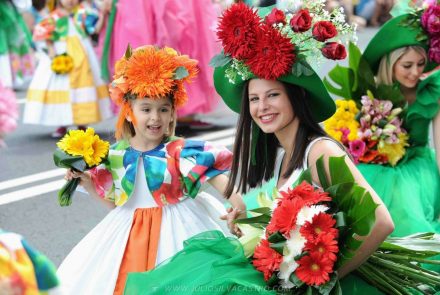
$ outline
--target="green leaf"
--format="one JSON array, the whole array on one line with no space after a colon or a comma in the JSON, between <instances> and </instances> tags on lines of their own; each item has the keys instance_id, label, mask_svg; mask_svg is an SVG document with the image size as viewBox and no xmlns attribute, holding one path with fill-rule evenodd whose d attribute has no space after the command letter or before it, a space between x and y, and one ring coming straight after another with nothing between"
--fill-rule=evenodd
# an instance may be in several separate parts
<instances>
[{"instance_id":1,"label":"green leaf","mask_svg":"<svg viewBox=\"0 0 440 295\"><path fill-rule=\"evenodd\" d=\"M275 243L282 242L286 241L286 238L279 232L277 232L275 233L270 236L269 235L268 241L271 243Z\"/></svg>"},{"instance_id":2,"label":"green leaf","mask_svg":"<svg viewBox=\"0 0 440 295\"><path fill-rule=\"evenodd\" d=\"M259 208L254 209L250 210L248 210L249 212L260 213L258 214L268 215L270 216L272 212L271 209L272 208L266 207L261 207Z\"/></svg>"},{"instance_id":3,"label":"green leaf","mask_svg":"<svg viewBox=\"0 0 440 295\"><path fill-rule=\"evenodd\" d=\"M177 67L175 72L174 75L174 80L182 80L182 79L187 77L189 74L188 70L185 67L181 66L179 67Z\"/></svg>"},{"instance_id":4,"label":"green leaf","mask_svg":"<svg viewBox=\"0 0 440 295\"><path fill-rule=\"evenodd\" d=\"M282 255L284 254L284 249L286 242L287 241L282 241L284 242L270 243L270 248L274 249L277 252Z\"/></svg>"},{"instance_id":5,"label":"green leaf","mask_svg":"<svg viewBox=\"0 0 440 295\"><path fill-rule=\"evenodd\" d=\"M294 272L290 275L289 280L289 281L293 283L296 287L300 287L304 285L305 283L299 279L295 273Z\"/></svg>"},{"instance_id":6,"label":"green leaf","mask_svg":"<svg viewBox=\"0 0 440 295\"><path fill-rule=\"evenodd\" d=\"M226 65L232 61L232 58L229 56L224 55L224 54L223 50L221 53L216 55L210 60L209 65L210 66L215 68L216 67L222 67Z\"/></svg>"},{"instance_id":7,"label":"green leaf","mask_svg":"<svg viewBox=\"0 0 440 295\"><path fill-rule=\"evenodd\" d=\"M302 73L306 76L310 76L314 74L314 72L312 68L309 64L305 62L305 59L303 59L298 62L301 64L302 68Z\"/></svg>"},{"instance_id":8,"label":"green leaf","mask_svg":"<svg viewBox=\"0 0 440 295\"><path fill-rule=\"evenodd\" d=\"M265 224L267 225L270 221L270 216L262 215L258 216L249 218L238 219L234 221L235 223L240 224L251 224L258 223Z\"/></svg>"},{"instance_id":9,"label":"green leaf","mask_svg":"<svg viewBox=\"0 0 440 295\"><path fill-rule=\"evenodd\" d=\"M328 91L336 95L345 99L353 99L352 89L355 83L355 75L353 70L349 68L344 67L337 65L328 73L328 77L340 88L337 88L330 83L326 76L323 81L323 82Z\"/></svg>"},{"instance_id":10,"label":"green leaf","mask_svg":"<svg viewBox=\"0 0 440 295\"><path fill-rule=\"evenodd\" d=\"M73 156L68 154L62 150L58 148L54 152L53 156L54 162L56 166L60 168L73 169L82 172L86 171L88 167L84 160L82 156Z\"/></svg>"},{"instance_id":11,"label":"green leaf","mask_svg":"<svg viewBox=\"0 0 440 295\"><path fill-rule=\"evenodd\" d=\"M400 89L400 87L397 83L393 85L384 85L382 84L377 87L377 90L375 94L377 99L386 100L390 100L392 103L394 107L403 107L406 103L406 101Z\"/></svg>"},{"instance_id":12,"label":"green leaf","mask_svg":"<svg viewBox=\"0 0 440 295\"><path fill-rule=\"evenodd\" d=\"M354 70L359 68L359 64L362 56L361 50L352 42L349 42L349 48L348 46L349 56L348 62L349 64L349 68L353 69L354 74L355 75L351 91L355 91L358 87L358 79L359 81L358 73L359 71Z\"/></svg>"},{"instance_id":13,"label":"green leaf","mask_svg":"<svg viewBox=\"0 0 440 295\"><path fill-rule=\"evenodd\" d=\"M316 167L318 175L318 176L321 186L324 190L328 188L329 187L329 183L327 177L324 164L324 157L323 155L317 160L316 165Z\"/></svg>"},{"instance_id":14,"label":"green leaf","mask_svg":"<svg viewBox=\"0 0 440 295\"><path fill-rule=\"evenodd\" d=\"M298 181L295 181L292 187L294 187L298 185L304 181L309 182L307 183L312 184L312 177L310 168L309 168L305 170L304 170L300 175L297 180Z\"/></svg>"},{"instance_id":15,"label":"green leaf","mask_svg":"<svg viewBox=\"0 0 440 295\"><path fill-rule=\"evenodd\" d=\"M340 284L339 280L337 280L335 285L330 294L331 295L341 295L343 294Z\"/></svg>"},{"instance_id":16,"label":"green leaf","mask_svg":"<svg viewBox=\"0 0 440 295\"><path fill-rule=\"evenodd\" d=\"M340 183L354 182L354 178L346 162L345 161L345 157L347 156L343 156L339 157L330 157L329 160L329 166L332 168L330 169L331 184Z\"/></svg>"},{"instance_id":17,"label":"green leaf","mask_svg":"<svg viewBox=\"0 0 440 295\"><path fill-rule=\"evenodd\" d=\"M128 44L124 55L125 58L128 59L132 56L132 48L130 44Z\"/></svg>"},{"instance_id":18,"label":"green leaf","mask_svg":"<svg viewBox=\"0 0 440 295\"><path fill-rule=\"evenodd\" d=\"M332 290L335 286L338 281L338 279L337 272L333 272L330 277L330 280L324 284L317 287L317 291L318 290L320 294L325 295L329 295Z\"/></svg>"},{"instance_id":19,"label":"green leaf","mask_svg":"<svg viewBox=\"0 0 440 295\"><path fill-rule=\"evenodd\" d=\"M78 185L81 179L77 178L73 178L72 180L66 182L63 186L58 192L58 201L60 206L70 206L72 202L72 196Z\"/></svg>"}]
</instances>

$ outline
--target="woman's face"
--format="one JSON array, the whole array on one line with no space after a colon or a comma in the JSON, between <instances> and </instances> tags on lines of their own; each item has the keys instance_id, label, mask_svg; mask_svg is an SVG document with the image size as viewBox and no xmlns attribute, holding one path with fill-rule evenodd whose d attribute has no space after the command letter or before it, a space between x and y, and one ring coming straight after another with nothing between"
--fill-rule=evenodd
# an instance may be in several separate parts
<instances>
[{"instance_id":1,"label":"woman's face","mask_svg":"<svg viewBox=\"0 0 440 295\"><path fill-rule=\"evenodd\" d=\"M153 148L161 143L166 133L170 132L169 128L170 124L173 119L173 114L174 110L171 102L169 98L152 99L148 98L136 99L131 104L134 115L136 119L136 125L133 124L136 133L135 137L148 142ZM132 121L133 118L127 117L127 121Z\"/></svg>"},{"instance_id":2,"label":"woman's face","mask_svg":"<svg viewBox=\"0 0 440 295\"><path fill-rule=\"evenodd\" d=\"M248 94L250 113L252 118L264 133L276 133L284 128L292 122L295 116L288 96L284 86L281 82L272 80L252 79L248 85Z\"/></svg>"},{"instance_id":3,"label":"woman's face","mask_svg":"<svg viewBox=\"0 0 440 295\"><path fill-rule=\"evenodd\" d=\"M400 83L403 86L407 88L415 88L422 74L425 67L426 63L425 57L413 49L409 49L406 53L399 58L394 65L393 69L394 79Z\"/></svg>"}]
</instances>

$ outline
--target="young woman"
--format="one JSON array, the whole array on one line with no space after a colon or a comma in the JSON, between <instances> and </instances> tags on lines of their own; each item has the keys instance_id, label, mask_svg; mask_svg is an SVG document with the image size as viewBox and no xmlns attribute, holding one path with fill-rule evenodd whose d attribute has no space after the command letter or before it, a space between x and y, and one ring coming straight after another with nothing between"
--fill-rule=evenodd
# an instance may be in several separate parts
<instances>
[{"instance_id":1,"label":"young woman","mask_svg":"<svg viewBox=\"0 0 440 295\"><path fill-rule=\"evenodd\" d=\"M303 170L310 166L314 166L319 157L324 156L325 163L332 156L341 156L346 154L333 139L329 138L318 124L332 115L335 110L335 105L319 77L314 71L309 75L295 76L290 69L282 74L275 75L271 65L278 66L273 62L274 54L261 55L259 64L253 72L249 66L246 71L251 71L250 77L243 79L241 74L231 76L230 72L236 70L229 64L217 67L214 72L214 83L217 91L229 107L240 115L234 145L234 158L226 195L236 193L234 186L238 180L240 192L247 192L249 188L257 188L265 181L275 177L274 182L279 191L284 191L293 185ZM130 294L162 294L173 287L180 287L181 294L196 294L197 290L211 294L224 294L228 292L235 294L274 294L272 290L268 289L262 275L255 270L243 254L243 249L237 240L232 240L216 233L209 232L186 241L184 250L179 252L168 262L151 272L129 275L125 291ZM365 187L371 194L378 206L376 210L376 221L370 235L360 238L365 242L351 260L337 271L342 278L362 263L393 230L393 223L387 210L381 200L364 179L350 159L346 156L346 162L359 185ZM230 11L239 11L244 15L250 15L249 11L239 6L232 6ZM264 27L266 33L275 39L278 33ZM320 184L316 170L312 170L313 182ZM284 56L278 55L277 61L284 60ZM281 155L277 155L278 146L282 149ZM276 77L273 79L260 78L264 76ZM280 43L287 41L281 38ZM223 21L228 18L224 14ZM282 45L287 47L287 42ZM327 175L329 170L326 165ZM232 217L236 212L231 212Z\"/></svg>"},{"instance_id":2,"label":"young woman","mask_svg":"<svg viewBox=\"0 0 440 295\"><path fill-rule=\"evenodd\" d=\"M399 85L402 94L408 105L408 109L403 119L404 127L408 132L410 145L406 150L404 158L394 167L386 165L372 164L359 164L358 167L366 179L380 196L390 212L395 224L395 230L392 235L400 237L420 232L431 232L440 233L440 177L439 173L440 163L440 71L433 72L422 79L423 73L434 66L429 60L427 52L429 49L426 44L418 41L417 36L421 31L399 25L409 15L402 15L387 22L373 38L367 47L363 55L376 73L376 80L378 84ZM432 123L434 150L429 147L429 132ZM391 32L394 36L392 42L385 42L389 37Z\"/></svg>"}]
</instances>

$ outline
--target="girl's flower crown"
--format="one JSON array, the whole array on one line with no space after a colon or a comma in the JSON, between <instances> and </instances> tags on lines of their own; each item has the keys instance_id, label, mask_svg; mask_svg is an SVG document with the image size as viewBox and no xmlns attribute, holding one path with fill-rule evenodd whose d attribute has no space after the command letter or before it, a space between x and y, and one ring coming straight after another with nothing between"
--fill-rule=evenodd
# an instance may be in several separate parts
<instances>
[{"instance_id":1,"label":"girl's flower crown","mask_svg":"<svg viewBox=\"0 0 440 295\"><path fill-rule=\"evenodd\" d=\"M132 99L143 98L157 99L172 95L173 103L175 107L182 107L187 101L187 94L184 85L185 82L190 82L198 74L197 61L189 58L187 55L180 55L173 49L169 47L158 48L150 45L140 47L134 50L129 45L124 56L115 63L115 73L109 89L111 98L117 105L122 106Z\"/></svg>"},{"instance_id":2,"label":"girl's flower crown","mask_svg":"<svg viewBox=\"0 0 440 295\"><path fill-rule=\"evenodd\" d=\"M346 58L346 51L344 45L333 41L336 36L340 37L349 33L354 34L355 27L345 23L345 17L341 8L330 13L324 9L324 0L300 2L296 1L286 1L281 9L275 8L262 20L255 10L242 3L233 5L222 14L219 25L217 34L223 46L223 52L212 59L211 65L215 67L223 66L233 61L226 74L232 84L238 74L245 81L254 75L266 79L275 79L287 74L292 74L296 76L312 74L306 59L315 60L323 56L329 59L337 60Z\"/></svg>"}]
</instances>

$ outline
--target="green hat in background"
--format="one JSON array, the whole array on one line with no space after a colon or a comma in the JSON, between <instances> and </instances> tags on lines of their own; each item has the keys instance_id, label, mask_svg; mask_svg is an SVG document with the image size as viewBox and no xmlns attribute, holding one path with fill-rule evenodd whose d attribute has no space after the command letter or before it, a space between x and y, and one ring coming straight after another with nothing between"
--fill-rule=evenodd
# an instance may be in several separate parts
<instances>
[{"instance_id":1,"label":"green hat in background","mask_svg":"<svg viewBox=\"0 0 440 295\"><path fill-rule=\"evenodd\" d=\"M421 42L417 40L417 36L422 32L421 26L416 28L401 25L403 21L411 15L407 14L404 14L391 19L385 23L371 40L364 51L363 56L371 67L374 73L377 73L382 57L396 49L408 46L419 46L428 51L428 46L427 42ZM433 63L428 63L424 70L432 69L434 65Z\"/></svg>"},{"instance_id":2,"label":"green hat in background","mask_svg":"<svg viewBox=\"0 0 440 295\"><path fill-rule=\"evenodd\" d=\"M336 109L335 103L327 91L321 79L317 74L304 59L300 63L307 69L307 73L295 74L292 71L277 78L277 80L295 85L304 88L308 93L308 103L314 117L317 122L321 122L327 119L333 115ZM216 91L222 98L229 108L238 113L240 112L243 89L245 82L253 78L260 78L253 72L244 79L239 75L235 75L231 83L231 77L228 77L227 72L232 70L232 62L230 61L224 65L215 65L214 76L214 83ZM274 12L276 5L260 8L257 12L263 23L267 21L266 17ZM303 44L299 43L294 46L297 48ZM233 5L228 10L234 9ZM224 13L221 21L224 21ZM236 6L241 4L235 4Z\"/></svg>"}]
</instances>

